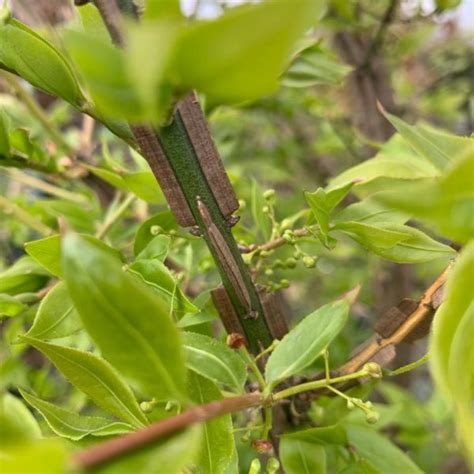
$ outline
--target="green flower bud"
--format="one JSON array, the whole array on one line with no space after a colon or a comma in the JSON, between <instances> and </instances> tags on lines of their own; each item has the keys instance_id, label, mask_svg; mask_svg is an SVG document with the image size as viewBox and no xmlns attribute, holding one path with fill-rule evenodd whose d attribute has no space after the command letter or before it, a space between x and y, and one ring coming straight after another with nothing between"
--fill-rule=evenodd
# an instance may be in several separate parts
<instances>
[{"instance_id":1,"label":"green flower bud","mask_svg":"<svg viewBox=\"0 0 474 474\"><path fill-rule=\"evenodd\" d=\"M279 284L281 288L287 288L291 285L290 284L289 280L285 279L281 279Z\"/></svg>"},{"instance_id":2,"label":"green flower bud","mask_svg":"<svg viewBox=\"0 0 474 474\"><path fill-rule=\"evenodd\" d=\"M244 210L245 209L247 204L245 200L241 199L238 200L239 208L240 210Z\"/></svg>"},{"instance_id":3,"label":"green flower bud","mask_svg":"<svg viewBox=\"0 0 474 474\"><path fill-rule=\"evenodd\" d=\"M273 457L270 457L268 461L266 466L266 470L267 474L276 474L278 471L280 467L280 463L277 458Z\"/></svg>"},{"instance_id":4,"label":"green flower bud","mask_svg":"<svg viewBox=\"0 0 474 474\"><path fill-rule=\"evenodd\" d=\"M367 413L366 417L366 421L370 424L375 424L379 420L380 416L377 412L371 411Z\"/></svg>"},{"instance_id":5,"label":"green flower bud","mask_svg":"<svg viewBox=\"0 0 474 474\"><path fill-rule=\"evenodd\" d=\"M303 263L306 268L314 268L316 265L316 260L315 258L308 255L307 255L303 257Z\"/></svg>"},{"instance_id":6,"label":"green flower bud","mask_svg":"<svg viewBox=\"0 0 474 474\"><path fill-rule=\"evenodd\" d=\"M275 196L275 190L273 189L269 189L265 191L264 191L263 195L264 199L268 201L274 198Z\"/></svg>"},{"instance_id":7,"label":"green flower bud","mask_svg":"<svg viewBox=\"0 0 474 474\"><path fill-rule=\"evenodd\" d=\"M290 228L291 228L291 221L288 219L286 218L282 220L280 225L282 230L286 230Z\"/></svg>"},{"instance_id":8,"label":"green flower bud","mask_svg":"<svg viewBox=\"0 0 474 474\"><path fill-rule=\"evenodd\" d=\"M295 268L297 264L297 262L295 258L290 257L285 260L285 266L288 268Z\"/></svg>"},{"instance_id":9,"label":"green flower bud","mask_svg":"<svg viewBox=\"0 0 474 474\"><path fill-rule=\"evenodd\" d=\"M265 271L265 275L267 276L271 276L275 273L274 272L271 268L267 268Z\"/></svg>"},{"instance_id":10,"label":"green flower bud","mask_svg":"<svg viewBox=\"0 0 474 474\"><path fill-rule=\"evenodd\" d=\"M151 235L156 236L162 233L163 232L163 228L161 226L157 225L154 225L150 227L150 231Z\"/></svg>"},{"instance_id":11,"label":"green flower bud","mask_svg":"<svg viewBox=\"0 0 474 474\"><path fill-rule=\"evenodd\" d=\"M270 210L269 206L263 206L262 208L262 212L266 214L267 214L271 211Z\"/></svg>"},{"instance_id":12,"label":"green flower bud","mask_svg":"<svg viewBox=\"0 0 474 474\"><path fill-rule=\"evenodd\" d=\"M349 410L351 410L355 408L355 405L351 399L349 400L347 400L347 404L346 405Z\"/></svg>"},{"instance_id":13,"label":"green flower bud","mask_svg":"<svg viewBox=\"0 0 474 474\"><path fill-rule=\"evenodd\" d=\"M364 365L363 369L366 371L369 376L373 378L378 379L382 377L382 371L380 365L374 362L369 362Z\"/></svg>"}]
</instances>

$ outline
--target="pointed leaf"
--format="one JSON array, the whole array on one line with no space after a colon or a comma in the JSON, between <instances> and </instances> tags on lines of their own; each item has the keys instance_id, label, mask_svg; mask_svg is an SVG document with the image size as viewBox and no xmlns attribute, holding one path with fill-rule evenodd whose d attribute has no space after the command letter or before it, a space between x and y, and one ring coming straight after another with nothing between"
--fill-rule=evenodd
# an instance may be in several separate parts
<instances>
[{"instance_id":1,"label":"pointed leaf","mask_svg":"<svg viewBox=\"0 0 474 474\"><path fill-rule=\"evenodd\" d=\"M28 332L27 336L43 340L56 339L68 336L76 332L82 328L82 324L64 283L60 282L51 290L48 293L41 302L36 315L32 326Z\"/></svg>"},{"instance_id":2,"label":"pointed leaf","mask_svg":"<svg viewBox=\"0 0 474 474\"><path fill-rule=\"evenodd\" d=\"M319 357L341 330L347 321L349 310L349 302L344 299L324 305L306 317L283 338L272 353L266 365L265 374L266 381L273 386L285 379L301 371Z\"/></svg>"},{"instance_id":3,"label":"pointed leaf","mask_svg":"<svg viewBox=\"0 0 474 474\"><path fill-rule=\"evenodd\" d=\"M282 464L286 474L326 474L326 454L323 446L306 441L298 440L283 436L281 440L280 449L280 456Z\"/></svg>"},{"instance_id":4,"label":"pointed leaf","mask_svg":"<svg viewBox=\"0 0 474 474\"><path fill-rule=\"evenodd\" d=\"M43 400L20 389L21 396L44 417L50 427L57 435L74 440L78 440L88 435L99 436L108 436L122 434L132 431L133 427L125 423L109 420L105 418L93 416L80 415Z\"/></svg>"},{"instance_id":5,"label":"pointed leaf","mask_svg":"<svg viewBox=\"0 0 474 474\"><path fill-rule=\"evenodd\" d=\"M22 335L21 339L46 355L63 375L75 386L91 398L100 407L136 427L143 427L147 422L146 418L140 409L130 388L124 383L119 374L107 361L93 354L62 346L52 344Z\"/></svg>"},{"instance_id":6,"label":"pointed leaf","mask_svg":"<svg viewBox=\"0 0 474 474\"><path fill-rule=\"evenodd\" d=\"M84 99L81 93L72 69L61 53L50 43L24 24L11 18L5 23L0 25L0 67L16 73L35 86L51 94L59 96L73 104L80 105Z\"/></svg>"},{"instance_id":7,"label":"pointed leaf","mask_svg":"<svg viewBox=\"0 0 474 474\"><path fill-rule=\"evenodd\" d=\"M232 388L238 392L242 392L243 386L247 378L247 372L245 363L237 353L221 342L207 336L190 332L183 332L183 338L187 367L204 377L216 383L222 384Z\"/></svg>"},{"instance_id":8,"label":"pointed leaf","mask_svg":"<svg viewBox=\"0 0 474 474\"><path fill-rule=\"evenodd\" d=\"M184 388L185 368L179 333L168 313L168 305L160 298L155 290L134 276L124 271L120 263L105 252L75 235L69 235L64 239L63 250L63 268L66 284L84 325L104 356L123 374L139 386L142 391L158 399L172 397L180 398Z\"/></svg>"},{"instance_id":9,"label":"pointed leaf","mask_svg":"<svg viewBox=\"0 0 474 474\"><path fill-rule=\"evenodd\" d=\"M228 414L204 423L203 428L203 442L198 456L195 463L195 470L196 474L218 474L225 473L231 462L235 451L234 439L232 431L233 427L231 415ZM188 382L188 392L191 398L196 404L201 405L214 400L218 400L222 398L219 390L213 383L190 371Z\"/></svg>"},{"instance_id":10,"label":"pointed leaf","mask_svg":"<svg viewBox=\"0 0 474 474\"><path fill-rule=\"evenodd\" d=\"M285 68L295 42L309 27L314 26L324 7L323 1L307 0L280 0L276 2L265 2L233 8L213 21L199 21L191 23L182 36L176 56L174 66L185 86L191 89L195 88L205 93L211 103L229 103L256 99L264 95L275 92L278 87L278 78ZM246 32L245 36L240 35L242 31ZM234 40L239 37L239 42Z\"/></svg>"}]
</instances>

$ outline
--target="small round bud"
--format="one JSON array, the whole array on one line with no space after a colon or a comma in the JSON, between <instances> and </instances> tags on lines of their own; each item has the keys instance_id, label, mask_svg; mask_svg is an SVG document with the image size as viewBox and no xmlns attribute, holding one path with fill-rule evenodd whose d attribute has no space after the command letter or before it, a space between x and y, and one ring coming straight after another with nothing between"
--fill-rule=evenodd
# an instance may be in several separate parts
<instances>
[{"instance_id":1,"label":"small round bud","mask_svg":"<svg viewBox=\"0 0 474 474\"><path fill-rule=\"evenodd\" d=\"M314 268L316 264L316 260L315 258L308 255L307 255L303 257L303 263L306 268Z\"/></svg>"},{"instance_id":2,"label":"small round bud","mask_svg":"<svg viewBox=\"0 0 474 474\"><path fill-rule=\"evenodd\" d=\"M261 439L257 439L252 441L252 448L260 454L263 454L271 452L273 450L273 446L271 442L269 440Z\"/></svg>"},{"instance_id":3,"label":"small round bud","mask_svg":"<svg viewBox=\"0 0 474 474\"><path fill-rule=\"evenodd\" d=\"M366 421L370 424L375 424L379 420L380 416L377 412L371 411L367 413L366 417Z\"/></svg>"},{"instance_id":4,"label":"small round bud","mask_svg":"<svg viewBox=\"0 0 474 474\"><path fill-rule=\"evenodd\" d=\"M246 201L242 199L239 199L238 202L240 211L241 210L242 210L246 208Z\"/></svg>"},{"instance_id":5,"label":"small round bud","mask_svg":"<svg viewBox=\"0 0 474 474\"><path fill-rule=\"evenodd\" d=\"M286 231L285 231L282 237L286 243L293 244L296 242L294 236Z\"/></svg>"},{"instance_id":6,"label":"small round bud","mask_svg":"<svg viewBox=\"0 0 474 474\"><path fill-rule=\"evenodd\" d=\"M267 189L263 194L264 199L268 201L274 198L275 196L275 190L273 189Z\"/></svg>"},{"instance_id":7,"label":"small round bud","mask_svg":"<svg viewBox=\"0 0 474 474\"><path fill-rule=\"evenodd\" d=\"M168 232L169 236L177 236L178 234L179 233L175 230L173 229Z\"/></svg>"},{"instance_id":8,"label":"small round bud","mask_svg":"<svg viewBox=\"0 0 474 474\"><path fill-rule=\"evenodd\" d=\"M262 208L262 212L266 214L270 212L270 210L269 206L263 206Z\"/></svg>"},{"instance_id":9,"label":"small round bud","mask_svg":"<svg viewBox=\"0 0 474 474\"><path fill-rule=\"evenodd\" d=\"M280 225L282 230L286 230L290 228L291 226L291 221L288 219L286 218L282 220Z\"/></svg>"},{"instance_id":10,"label":"small round bud","mask_svg":"<svg viewBox=\"0 0 474 474\"><path fill-rule=\"evenodd\" d=\"M373 403L370 401L366 401L365 404L366 408L371 409L373 407Z\"/></svg>"},{"instance_id":11,"label":"small round bud","mask_svg":"<svg viewBox=\"0 0 474 474\"><path fill-rule=\"evenodd\" d=\"M378 379L382 377L382 371L380 365L374 362L369 362L364 365L364 369L370 377Z\"/></svg>"},{"instance_id":12,"label":"small round bud","mask_svg":"<svg viewBox=\"0 0 474 474\"><path fill-rule=\"evenodd\" d=\"M271 268L267 268L265 271L265 275L267 276L271 276L275 273L274 272Z\"/></svg>"},{"instance_id":13,"label":"small round bud","mask_svg":"<svg viewBox=\"0 0 474 474\"><path fill-rule=\"evenodd\" d=\"M355 408L355 406L354 402L350 399L348 400L347 401L347 405L346 403L347 409L351 410Z\"/></svg>"},{"instance_id":14,"label":"small round bud","mask_svg":"<svg viewBox=\"0 0 474 474\"><path fill-rule=\"evenodd\" d=\"M141 402L140 405L140 409L145 413L151 413L154 407L154 404L151 402Z\"/></svg>"},{"instance_id":15,"label":"small round bud","mask_svg":"<svg viewBox=\"0 0 474 474\"><path fill-rule=\"evenodd\" d=\"M297 262L295 258L290 257L285 260L285 266L288 268L295 268L297 264Z\"/></svg>"},{"instance_id":16,"label":"small round bud","mask_svg":"<svg viewBox=\"0 0 474 474\"><path fill-rule=\"evenodd\" d=\"M228 346L233 349L238 349L245 346L245 340L244 336L238 333L232 333L227 336L227 341L226 341Z\"/></svg>"},{"instance_id":17,"label":"small round bud","mask_svg":"<svg viewBox=\"0 0 474 474\"><path fill-rule=\"evenodd\" d=\"M280 463L277 458L273 457L270 457L268 460L266 467L266 472L269 474L276 474L278 471L280 467Z\"/></svg>"},{"instance_id":18,"label":"small round bud","mask_svg":"<svg viewBox=\"0 0 474 474\"><path fill-rule=\"evenodd\" d=\"M154 225L150 227L150 231L151 235L156 236L162 233L163 232L163 228L161 226L157 225Z\"/></svg>"},{"instance_id":19,"label":"small round bud","mask_svg":"<svg viewBox=\"0 0 474 474\"><path fill-rule=\"evenodd\" d=\"M290 285L290 284L289 280L285 279L281 279L283 280L280 280L280 287L284 288L288 288Z\"/></svg>"},{"instance_id":20,"label":"small round bud","mask_svg":"<svg viewBox=\"0 0 474 474\"><path fill-rule=\"evenodd\" d=\"M276 259L273 263L272 265L274 269L276 269L284 267L284 262L282 260L278 259Z\"/></svg>"}]
</instances>

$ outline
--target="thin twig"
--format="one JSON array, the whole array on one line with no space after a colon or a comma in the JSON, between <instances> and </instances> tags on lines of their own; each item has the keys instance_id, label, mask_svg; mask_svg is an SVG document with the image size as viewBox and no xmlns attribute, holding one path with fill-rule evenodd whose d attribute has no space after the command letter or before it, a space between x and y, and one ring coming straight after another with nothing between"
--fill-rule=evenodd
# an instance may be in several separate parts
<instances>
[{"instance_id":1,"label":"thin twig","mask_svg":"<svg viewBox=\"0 0 474 474\"><path fill-rule=\"evenodd\" d=\"M364 58L361 65L362 68L366 67L369 63L371 59L378 51L383 42L383 37L388 27L392 21L395 15L399 2L399 0L390 0L390 3L382 18L382 19L376 32L373 39L367 48Z\"/></svg>"},{"instance_id":2,"label":"thin twig","mask_svg":"<svg viewBox=\"0 0 474 474\"><path fill-rule=\"evenodd\" d=\"M10 214L14 216L23 223L45 237L50 235L54 233L53 229L48 226L38 219L10 200L0 195L0 209L6 214Z\"/></svg>"},{"instance_id":3,"label":"thin twig","mask_svg":"<svg viewBox=\"0 0 474 474\"><path fill-rule=\"evenodd\" d=\"M83 469L91 469L99 465L113 460L140 449L159 439L177 432L193 424L203 422L227 414L259 406L263 403L262 395L256 391L249 394L211 402L203 405L193 407L180 414L157 422L147 427L131 433L94 446L79 452L73 458L74 463Z\"/></svg>"},{"instance_id":4,"label":"thin twig","mask_svg":"<svg viewBox=\"0 0 474 474\"><path fill-rule=\"evenodd\" d=\"M129 206L135 199L135 195L129 194L116 209L105 221L102 225L98 230L95 235L96 238L100 239L104 238L107 233L115 222L119 219Z\"/></svg>"}]
</instances>

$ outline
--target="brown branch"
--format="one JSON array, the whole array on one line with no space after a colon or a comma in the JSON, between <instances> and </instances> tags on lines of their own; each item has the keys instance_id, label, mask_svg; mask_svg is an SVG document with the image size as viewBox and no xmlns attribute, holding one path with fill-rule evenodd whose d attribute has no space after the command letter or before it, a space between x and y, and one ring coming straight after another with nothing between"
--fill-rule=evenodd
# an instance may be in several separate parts
<instances>
[{"instance_id":1,"label":"brown branch","mask_svg":"<svg viewBox=\"0 0 474 474\"><path fill-rule=\"evenodd\" d=\"M81 451L74 455L73 462L82 469L89 470L97 466L115 459L129 453L137 451L159 439L177 432L193 424L203 422L227 414L244 410L250 408L261 406L264 402L262 396L258 391L244 395L211 402L204 405L196 406L180 414L154 423L147 427L129 434L112 439Z\"/></svg>"},{"instance_id":2,"label":"brown branch","mask_svg":"<svg viewBox=\"0 0 474 474\"><path fill-rule=\"evenodd\" d=\"M391 334L387 337L374 336L361 346L364 348L345 364L337 370L337 374L348 374L360 369L366 363L372 361L384 349L390 346L394 346L408 339L434 312L440 305L439 291L441 291L447 277L450 267L449 265L426 291L415 309L409 314L401 325Z\"/></svg>"},{"instance_id":3,"label":"brown branch","mask_svg":"<svg viewBox=\"0 0 474 474\"><path fill-rule=\"evenodd\" d=\"M375 34L373 39L367 48L361 67L365 67L369 64L371 59L378 51L383 42L383 37L388 27L394 18L399 2L399 0L391 0L389 5L384 14L377 30Z\"/></svg>"},{"instance_id":4,"label":"brown branch","mask_svg":"<svg viewBox=\"0 0 474 474\"><path fill-rule=\"evenodd\" d=\"M260 251L264 250L267 251L275 249L284 245L287 241L282 237L280 237L260 245L253 244L248 246L239 246L242 253L249 253L257 250ZM300 228L292 231L294 236L298 238L310 235L311 231L307 228Z\"/></svg>"}]
</instances>

